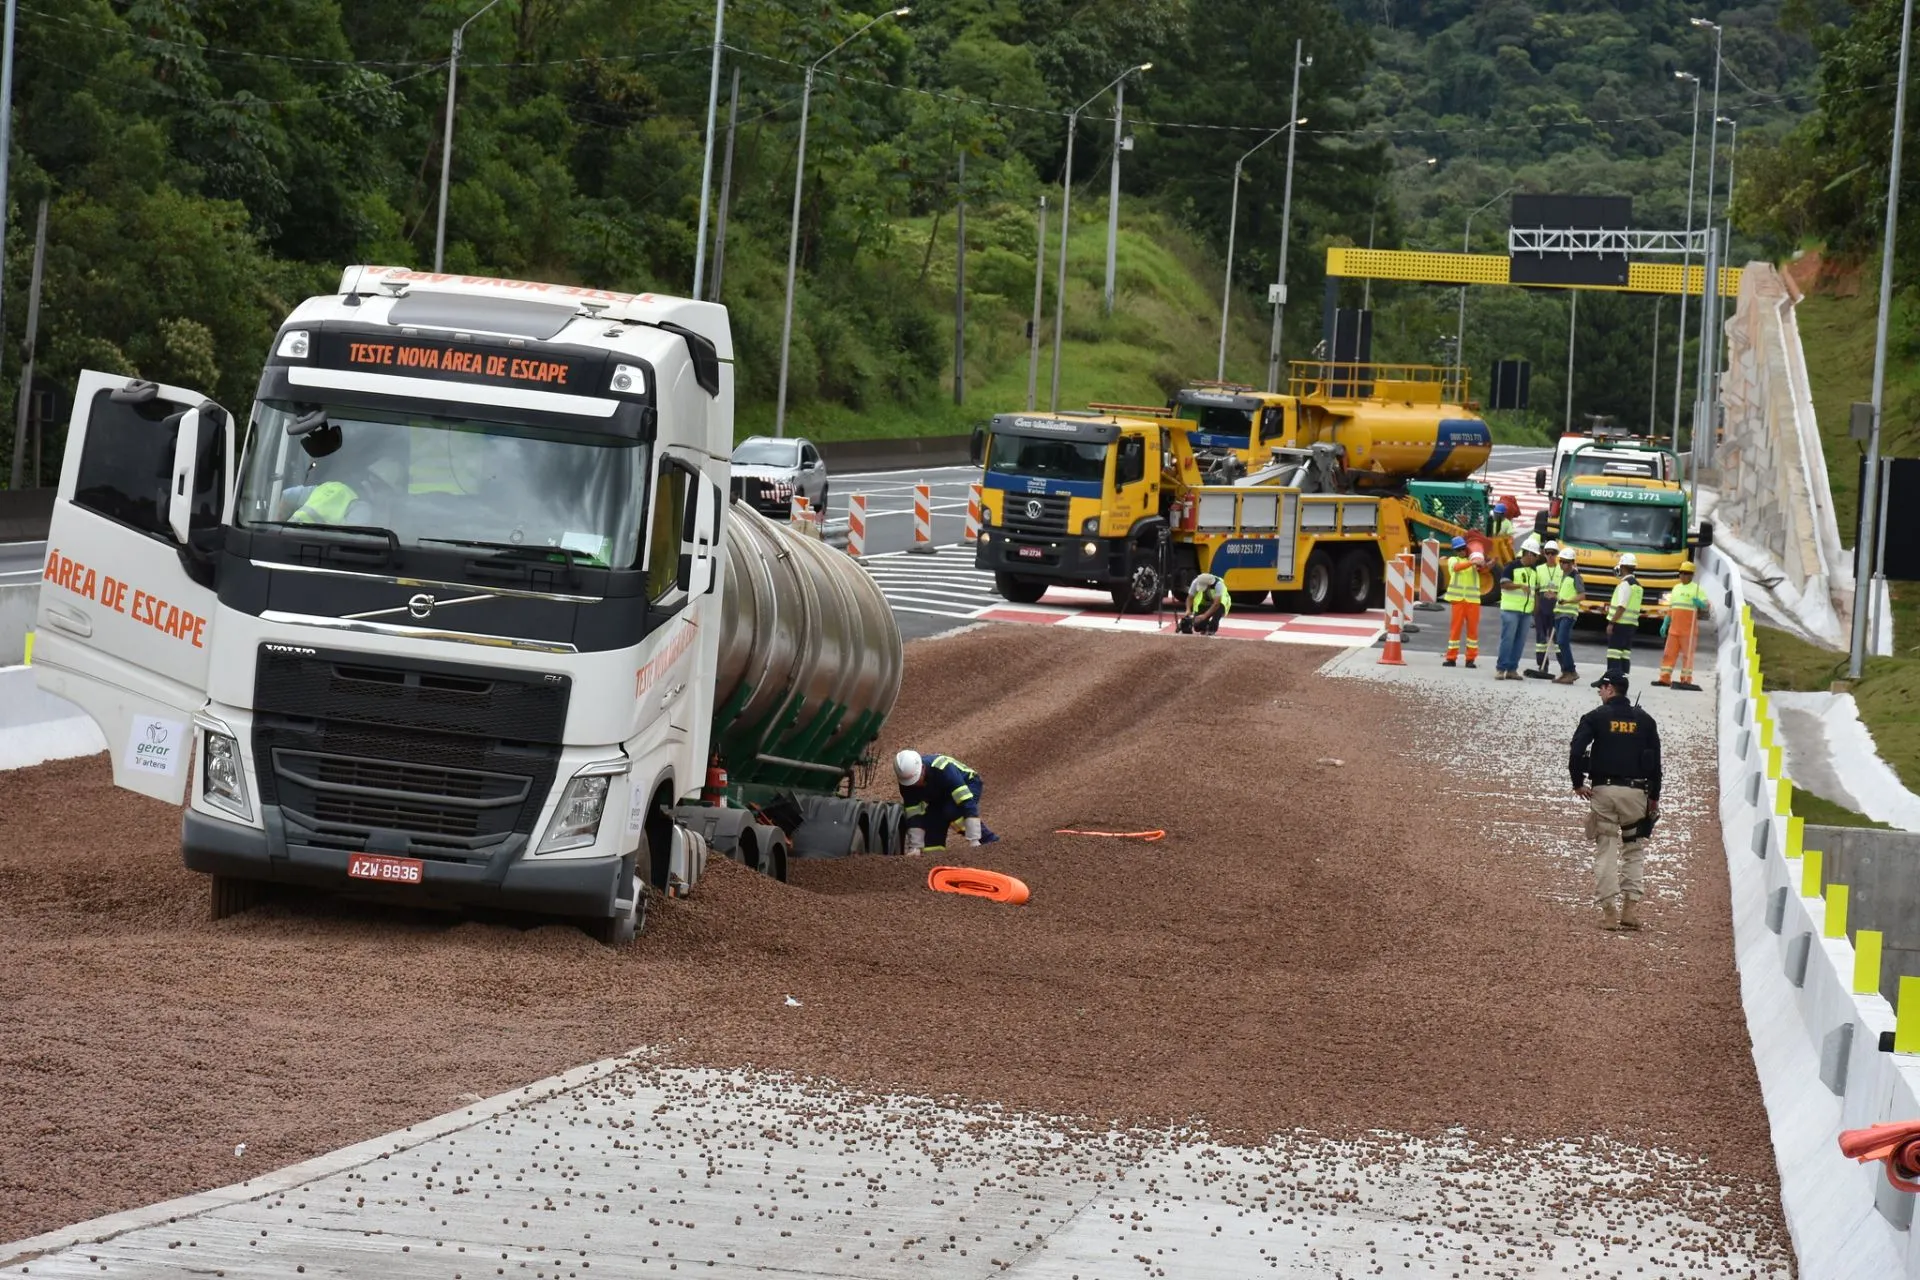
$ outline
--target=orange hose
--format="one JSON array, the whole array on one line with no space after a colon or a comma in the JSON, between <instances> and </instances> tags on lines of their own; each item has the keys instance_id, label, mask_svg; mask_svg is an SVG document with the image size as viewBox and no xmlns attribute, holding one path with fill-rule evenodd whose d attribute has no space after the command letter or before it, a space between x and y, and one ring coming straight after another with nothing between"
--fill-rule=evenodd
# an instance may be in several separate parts
<instances>
[{"instance_id":1,"label":"orange hose","mask_svg":"<svg viewBox=\"0 0 1920 1280\"><path fill-rule=\"evenodd\" d=\"M1872 1160L1883 1161L1889 1182L1898 1189L1911 1192L1920 1192L1920 1124L1920 1122L1906 1121L1878 1124L1841 1133L1838 1140L1843 1154L1862 1163Z\"/></svg>"},{"instance_id":2,"label":"orange hose","mask_svg":"<svg viewBox=\"0 0 1920 1280\"><path fill-rule=\"evenodd\" d=\"M1130 832L1116 832L1072 829L1056 829L1055 834L1120 838L1132 838L1150 842L1163 839L1167 833L1163 830L1153 830Z\"/></svg>"},{"instance_id":3,"label":"orange hose","mask_svg":"<svg viewBox=\"0 0 1920 1280\"><path fill-rule=\"evenodd\" d=\"M1028 903L1030 893L1027 884L1016 878L984 869L949 866L935 866L929 870L927 883L930 890L976 896L1013 905Z\"/></svg>"}]
</instances>

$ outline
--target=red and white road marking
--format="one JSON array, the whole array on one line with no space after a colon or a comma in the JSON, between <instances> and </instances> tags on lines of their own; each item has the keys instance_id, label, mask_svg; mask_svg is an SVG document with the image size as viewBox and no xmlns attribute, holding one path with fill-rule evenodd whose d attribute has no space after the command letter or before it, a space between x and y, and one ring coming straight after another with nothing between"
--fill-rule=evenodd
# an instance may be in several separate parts
<instances>
[{"instance_id":1,"label":"red and white road marking","mask_svg":"<svg viewBox=\"0 0 1920 1280\"><path fill-rule=\"evenodd\" d=\"M1511 505L1517 504L1520 514L1514 518L1516 530L1521 536L1532 531L1534 515L1548 506L1549 496L1536 491L1534 485L1535 467L1489 472L1485 478L1495 498L1506 497Z\"/></svg>"},{"instance_id":2,"label":"red and white road marking","mask_svg":"<svg viewBox=\"0 0 1920 1280\"><path fill-rule=\"evenodd\" d=\"M1106 594L1079 588L1055 587L1036 605L994 604L972 615L979 620L1115 630L1147 634L1175 634L1182 607L1172 604L1162 614L1117 614ZM1373 644L1383 633L1386 614L1380 609L1352 615L1301 615L1255 608L1236 611L1221 621L1218 636L1267 642L1359 647Z\"/></svg>"}]
</instances>

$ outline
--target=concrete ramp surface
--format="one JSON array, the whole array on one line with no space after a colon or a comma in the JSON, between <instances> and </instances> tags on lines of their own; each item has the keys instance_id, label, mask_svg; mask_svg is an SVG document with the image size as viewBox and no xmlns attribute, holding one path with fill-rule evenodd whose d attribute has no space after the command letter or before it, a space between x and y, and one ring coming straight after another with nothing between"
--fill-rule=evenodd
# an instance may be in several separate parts
<instances>
[{"instance_id":1,"label":"concrete ramp surface","mask_svg":"<svg viewBox=\"0 0 1920 1280\"><path fill-rule=\"evenodd\" d=\"M1080 1130L998 1110L960 1110L926 1098L865 1096L786 1076L663 1068L632 1058L598 1064L372 1142L227 1189L53 1233L0 1251L0 1273L51 1277L140 1276L625 1277L684 1271L703 1276L1176 1277L1787 1275L1786 1267L1725 1220L1719 1195L1689 1177L1689 1162L1669 1153L1597 1143L1530 1146L1457 1137L1420 1142L1382 1133L1344 1142L1294 1135L1255 1149L1212 1143L1196 1133Z\"/></svg>"}]
</instances>

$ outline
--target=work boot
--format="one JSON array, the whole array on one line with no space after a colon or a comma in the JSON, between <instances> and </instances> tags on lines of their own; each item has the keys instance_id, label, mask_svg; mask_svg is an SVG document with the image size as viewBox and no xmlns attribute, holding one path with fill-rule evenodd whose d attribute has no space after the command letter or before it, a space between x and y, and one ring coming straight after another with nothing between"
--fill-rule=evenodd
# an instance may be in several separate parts
<instances>
[{"instance_id":1,"label":"work boot","mask_svg":"<svg viewBox=\"0 0 1920 1280\"><path fill-rule=\"evenodd\" d=\"M1577 672L1564 672L1554 679L1554 683L1560 685L1568 685L1576 683L1578 679Z\"/></svg>"},{"instance_id":2,"label":"work boot","mask_svg":"<svg viewBox=\"0 0 1920 1280\"><path fill-rule=\"evenodd\" d=\"M1624 904L1619 914L1618 927L1623 930L1639 930L1642 926L1639 912L1640 900L1628 899Z\"/></svg>"},{"instance_id":3,"label":"work boot","mask_svg":"<svg viewBox=\"0 0 1920 1280\"><path fill-rule=\"evenodd\" d=\"M1619 912L1615 902L1610 899L1601 906L1602 917L1600 926L1603 930L1614 931L1620 929L1620 921Z\"/></svg>"},{"instance_id":4,"label":"work boot","mask_svg":"<svg viewBox=\"0 0 1920 1280\"><path fill-rule=\"evenodd\" d=\"M1447 657L1443 661L1441 665L1449 668L1458 666L1455 658L1451 657Z\"/></svg>"},{"instance_id":5,"label":"work boot","mask_svg":"<svg viewBox=\"0 0 1920 1280\"><path fill-rule=\"evenodd\" d=\"M1476 661L1470 658L1465 661L1464 666L1468 669L1475 669L1477 665Z\"/></svg>"}]
</instances>

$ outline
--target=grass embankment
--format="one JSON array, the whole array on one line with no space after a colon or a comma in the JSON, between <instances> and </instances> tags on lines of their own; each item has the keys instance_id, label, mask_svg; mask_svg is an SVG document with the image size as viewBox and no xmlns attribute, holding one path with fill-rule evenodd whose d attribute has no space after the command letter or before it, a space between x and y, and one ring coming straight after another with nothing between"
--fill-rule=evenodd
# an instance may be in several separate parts
<instances>
[{"instance_id":1,"label":"grass embankment","mask_svg":"<svg viewBox=\"0 0 1920 1280\"><path fill-rule=\"evenodd\" d=\"M1223 262L1165 214L1124 200L1116 248L1115 311L1104 315L1106 226L1105 201L1076 201L1071 234L1061 367L1060 408L1082 409L1091 401L1161 405L1176 387L1214 376L1218 362ZM822 440L964 434L996 413L1025 409L1029 364L1027 328L1032 308L1034 227L1033 210L969 211L968 296L965 404L953 404L951 355L937 385L915 402L863 410L822 402L797 403L789 408L788 431ZM921 218L896 225L892 251L910 264L930 302L946 311L945 337L950 351L955 267L952 221ZM1264 386L1270 313L1253 305L1251 281L1235 290L1228 337L1226 377ZM1043 409L1049 404L1059 241L1057 219L1049 223L1036 402ZM1289 352L1303 356L1321 332L1317 298L1312 307L1293 306L1287 319ZM741 405L736 437L771 431L772 404Z\"/></svg>"},{"instance_id":2,"label":"grass embankment","mask_svg":"<svg viewBox=\"0 0 1920 1280\"><path fill-rule=\"evenodd\" d=\"M1871 289L1874 272L1866 269L1854 274L1828 268L1797 308L1797 319L1841 540L1851 547L1858 529L1860 463L1864 446L1850 439L1850 404L1871 399L1877 297ZM1920 583L1896 583L1891 587L1894 656L1869 659L1862 680L1852 689L1861 715L1880 753L1910 789L1920 791ZM1765 627L1759 629L1762 666L1769 687L1793 690L1827 690L1847 675L1847 657ZM1905 360L1889 359L1881 449L1886 456L1920 455L1920 368ZM1795 811L1811 821L1839 821L1837 814L1852 818L1850 825L1876 825L1815 797L1796 794Z\"/></svg>"}]
</instances>

